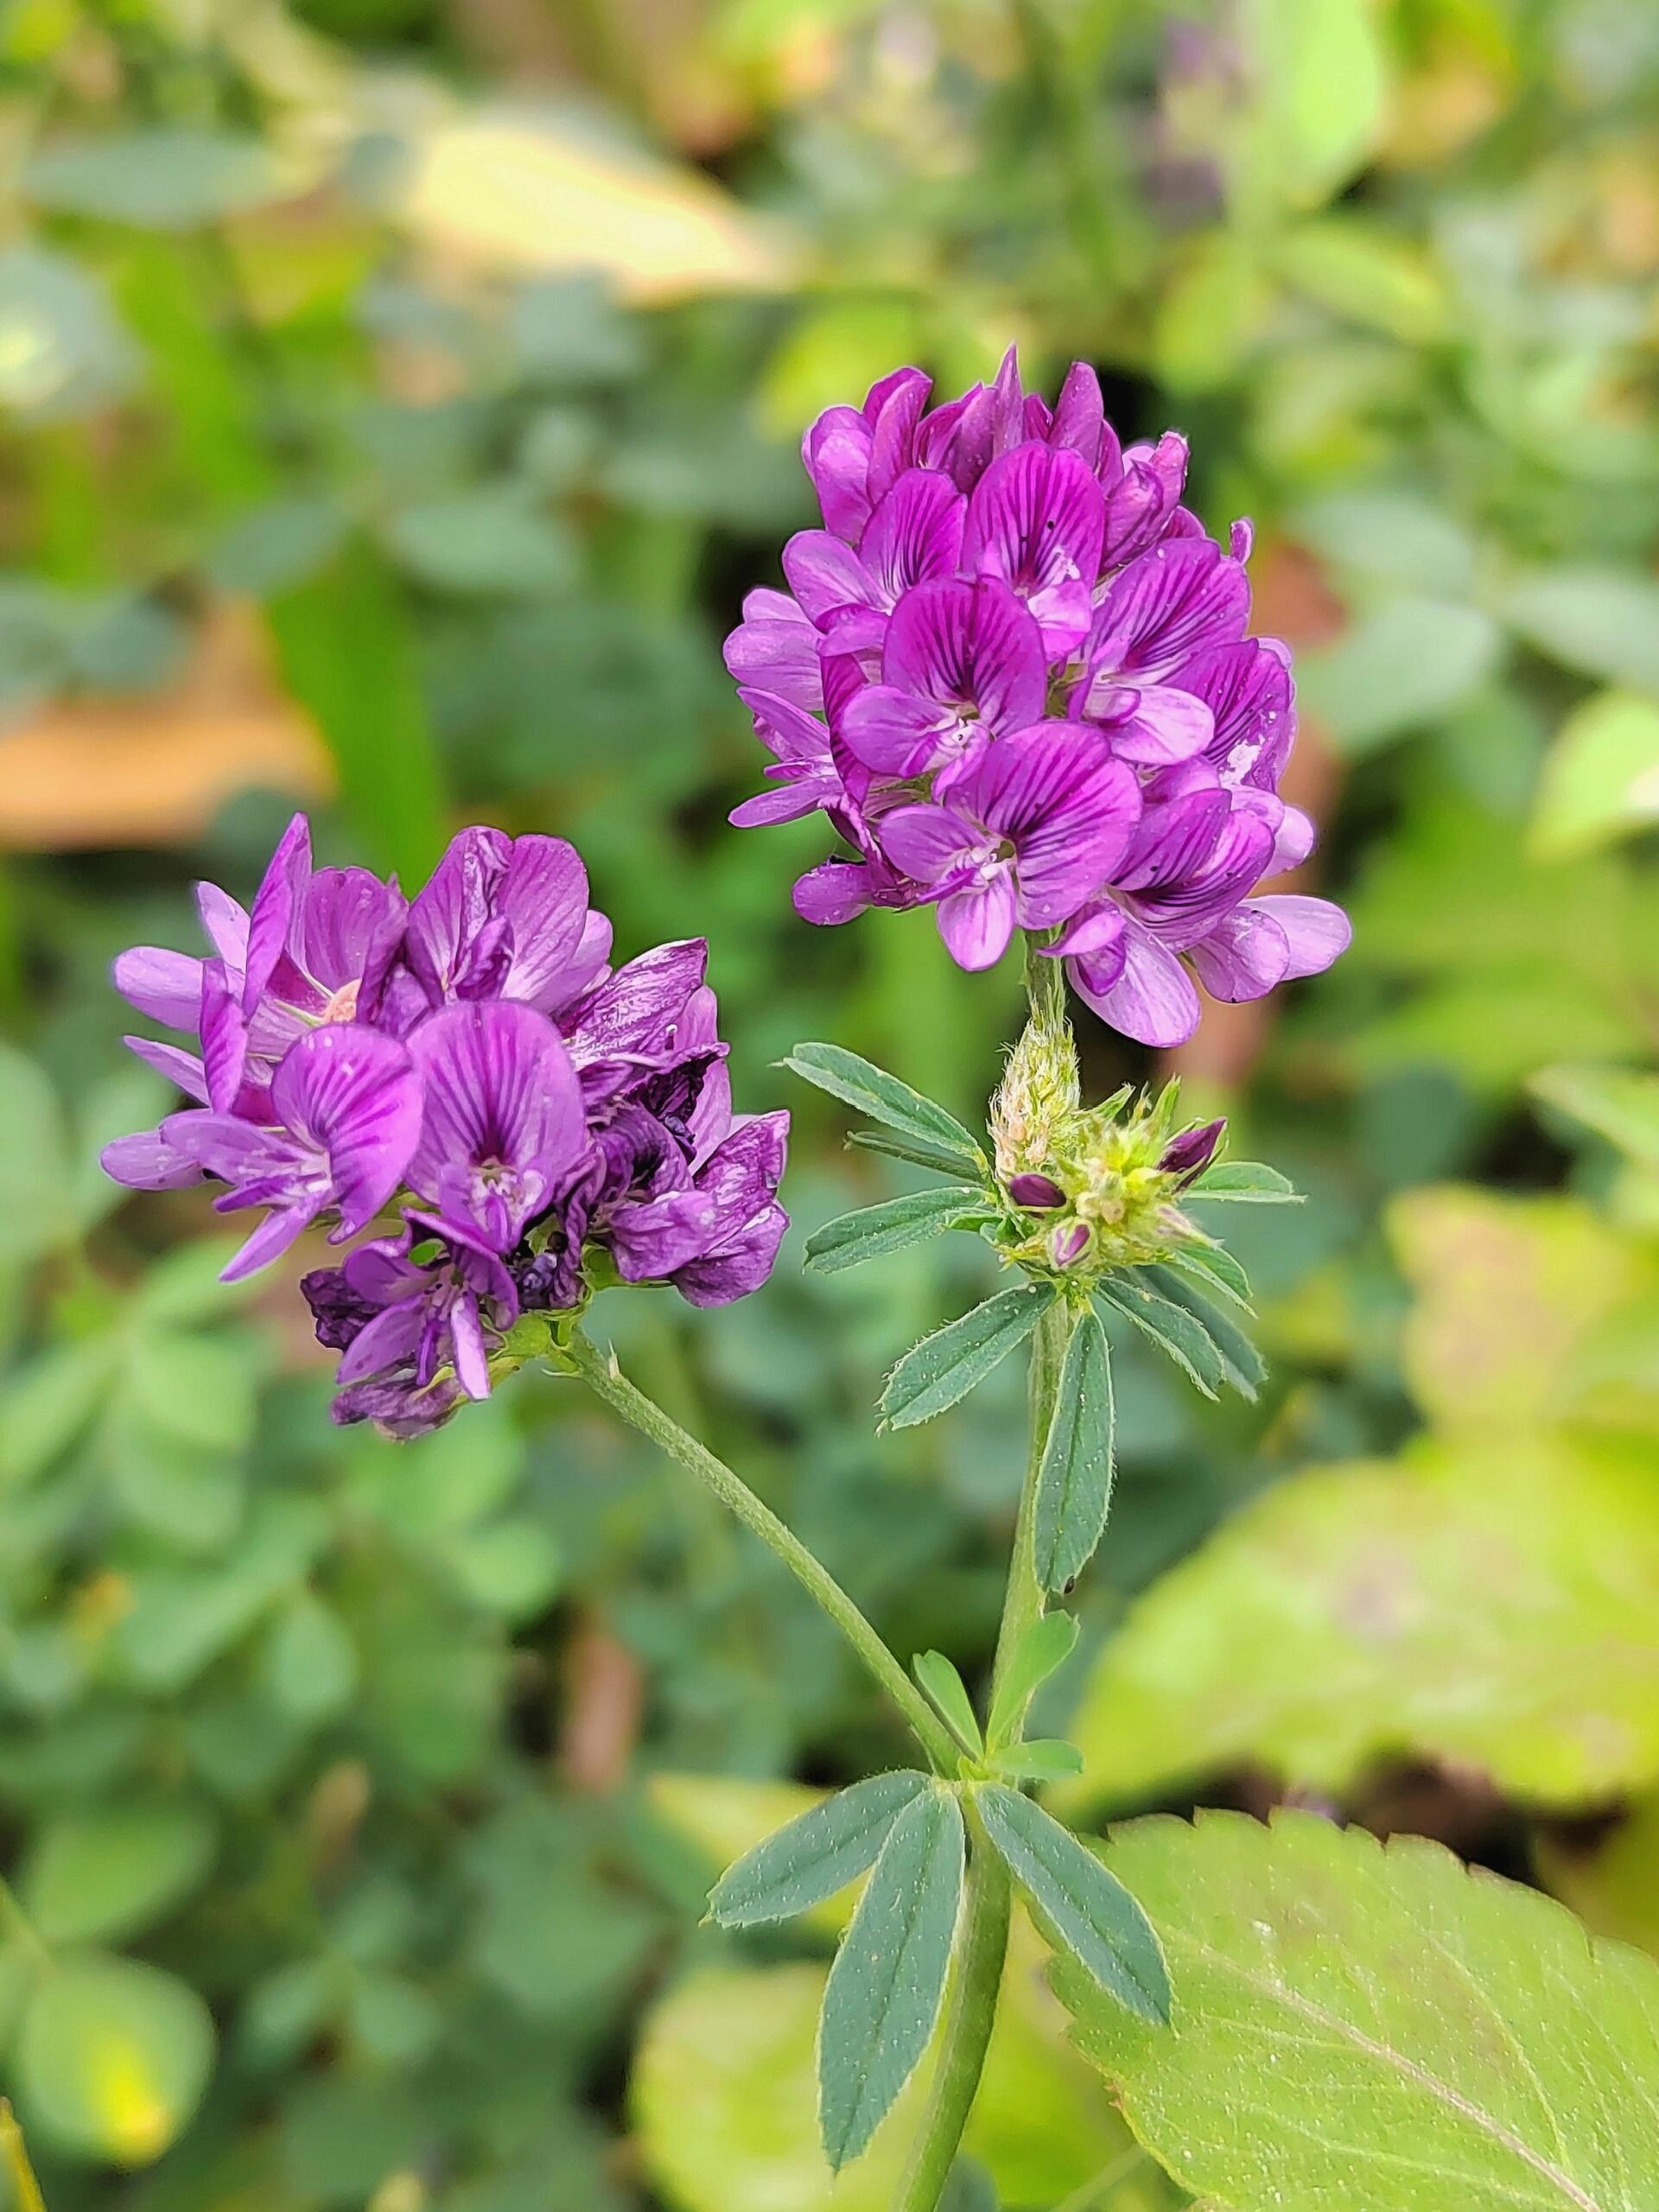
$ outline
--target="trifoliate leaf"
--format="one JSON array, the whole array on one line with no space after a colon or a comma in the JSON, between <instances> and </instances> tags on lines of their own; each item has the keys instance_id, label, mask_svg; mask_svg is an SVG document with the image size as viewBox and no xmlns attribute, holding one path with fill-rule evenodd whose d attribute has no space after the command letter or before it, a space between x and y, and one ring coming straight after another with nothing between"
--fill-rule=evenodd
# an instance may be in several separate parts
<instances>
[{"instance_id":1,"label":"trifoliate leaf","mask_svg":"<svg viewBox=\"0 0 1659 2212\"><path fill-rule=\"evenodd\" d=\"M993 1770L1006 1780L1047 1782L1071 1778L1082 1771L1082 1754L1073 1744L1060 1738L1038 1738L1014 1745L994 1755L990 1762Z\"/></svg>"},{"instance_id":2,"label":"trifoliate leaf","mask_svg":"<svg viewBox=\"0 0 1659 2212\"><path fill-rule=\"evenodd\" d=\"M723 1927L748 1926L790 1918L842 1891L874 1862L899 1813L928 1786L926 1777L914 1770L899 1770L869 1777L816 1805L748 1852L724 1873L708 1899L710 1916Z\"/></svg>"},{"instance_id":3,"label":"trifoliate leaf","mask_svg":"<svg viewBox=\"0 0 1659 2212\"><path fill-rule=\"evenodd\" d=\"M1142 2144L1192 2192L1236 2212L1321 2212L1332 2204L1408 2212L1636 2212L1659 2201L1659 1966L1631 1949L1588 1942L1582 1926L1552 1900L1481 1870L1467 1870L1438 1844L1399 1836L1387 1845L1306 1814L1281 1814L1268 1828L1236 1814L1200 1814L1196 1827L1166 1817L1133 1823L1113 1838L1108 1864L1140 1897L1161 1938L1173 1986L1175 2034L1157 2034L1098 1997L1074 1967L1058 1970L1055 1982L1077 2014L1079 2045L1103 2068Z\"/></svg>"},{"instance_id":4,"label":"trifoliate leaf","mask_svg":"<svg viewBox=\"0 0 1659 2212\"><path fill-rule=\"evenodd\" d=\"M1050 1286L1016 1286L1000 1293L919 1342L894 1365L880 1402L883 1426L898 1429L917 1425L950 1408L982 1381L1006 1356L1029 1336L1040 1316L1052 1305L1055 1294Z\"/></svg>"},{"instance_id":5,"label":"trifoliate leaf","mask_svg":"<svg viewBox=\"0 0 1659 2212\"><path fill-rule=\"evenodd\" d=\"M959 1185L912 1192L841 1216L814 1232L806 1243L805 1264L822 1274L836 1272L914 1245L968 1222L985 1206L982 1190Z\"/></svg>"},{"instance_id":6,"label":"trifoliate leaf","mask_svg":"<svg viewBox=\"0 0 1659 2212\"><path fill-rule=\"evenodd\" d=\"M951 1176L961 1176L966 1164L959 1152L917 1138L880 1129L851 1131L845 1140L847 1146L873 1152Z\"/></svg>"},{"instance_id":7,"label":"trifoliate leaf","mask_svg":"<svg viewBox=\"0 0 1659 2212\"><path fill-rule=\"evenodd\" d=\"M957 1172L982 1173L985 1164L982 1151L966 1128L944 1108L857 1055L829 1043L799 1044L783 1064L807 1081L887 1127L938 1148L951 1156Z\"/></svg>"},{"instance_id":8,"label":"trifoliate leaf","mask_svg":"<svg viewBox=\"0 0 1659 2212\"><path fill-rule=\"evenodd\" d=\"M1170 2018L1170 1989L1158 1939L1135 1898L1083 1843L1030 1799L999 1783L986 1783L976 1792L976 1806L987 1835L1018 1884L1044 1935L1065 1957L1076 1962L1099 1989L1142 2020L1161 2024Z\"/></svg>"},{"instance_id":9,"label":"trifoliate leaf","mask_svg":"<svg viewBox=\"0 0 1659 2212\"><path fill-rule=\"evenodd\" d=\"M1093 1309L1078 1315L1067 1342L1052 1416L1041 1460L1034 1503L1033 1535L1035 1569L1043 1589L1052 1592L1069 1588L1092 1554L1106 1526L1115 1474L1115 1410L1109 1347L1104 1328Z\"/></svg>"},{"instance_id":10,"label":"trifoliate leaf","mask_svg":"<svg viewBox=\"0 0 1659 2212\"><path fill-rule=\"evenodd\" d=\"M939 2010L950 1958L963 1878L965 1829L955 1796L932 1788L900 1812L887 1837L833 1966L826 1986L819 2041L819 2105L822 2140L831 2167L837 2171L863 2149L926 2049Z\"/></svg>"}]
</instances>

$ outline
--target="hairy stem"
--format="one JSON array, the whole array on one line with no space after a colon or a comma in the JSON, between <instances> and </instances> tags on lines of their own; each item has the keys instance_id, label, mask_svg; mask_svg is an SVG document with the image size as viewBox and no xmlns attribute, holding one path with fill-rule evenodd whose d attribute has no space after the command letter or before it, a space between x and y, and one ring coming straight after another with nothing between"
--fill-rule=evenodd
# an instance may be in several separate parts
<instances>
[{"instance_id":1,"label":"hairy stem","mask_svg":"<svg viewBox=\"0 0 1659 2212\"><path fill-rule=\"evenodd\" d=\"M976 2096L993 2030L1006 1956L1011 1902L1008 1876L973 1822L964 1932L945 2018L938 2068L925 2118L899 2202L899 2212L936 2212ZM1038 1478L1052 1415L1070 1324L1066 1308L1057 1304L1039 1319L1033 1339L1028 1380L1028 1446L994 1666L993 1694L1027 1630L1045 1610L1045 1595L1034 1562L1033 1528ZM1065 1023L1064 979L1060 963L1040 957L1037 937L1027 938L1026 979L1032 1022L1058 1032ZM1011 1732L1016 1741L1024 1727L1020 1715Z\"/></svg>"},{"instance_id":2,"label":"hairy stem","mask_svg":"<svg viewBox=\"0 0 1659 2212\"><path fill-rule=\"evenodd\" d=\"M878 1632L826 1568L741 1478L622 1375L612 1352L601 1350L577 1331L563 1354L601 1400L697 1479L779 1558L839 1630L859 1658L898 1707L938 1773L955 1773L960 1755L948 1732Z\"/></svg>"}]
</instances>

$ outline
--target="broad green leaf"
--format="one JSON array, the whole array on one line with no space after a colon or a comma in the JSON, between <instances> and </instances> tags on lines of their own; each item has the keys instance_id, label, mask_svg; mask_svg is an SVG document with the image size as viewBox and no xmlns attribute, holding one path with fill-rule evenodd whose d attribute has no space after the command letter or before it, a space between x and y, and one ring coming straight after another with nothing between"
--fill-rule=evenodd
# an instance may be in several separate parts
<instances>
[{"instance_id":1,"label":"broad green leaf","mask_svg":"<svg viewBox=\"0 0 1659 2212\"><path fill-rule=\"evenodd\" d=\"M1533 851L1546 860L1576 855L1646 828L1659 819L1659 701L1630 692L1605 691L1580 704L1562 723L1545 759L1535 801L1531 833Z\"/></svg>"},{"instance_id":2,"label":"broad green leaf","mask_svg":"<svg viewBox=\"0 0 1659 2212\"><path fill-rule=\"evenodd\" d=\"M1640 1166L1659 1172L1659 1075L1631 1069L1563 1066L1543 1070L1532 1078L1530 1088L1539 1098L1606 1138Z\"/></svg>"},{"instance_id":3,"label":"broad green leaf","mask_svg":"<svg viewBox=\"0 0 1659 2212\"><path fill-rule=\"evenodd\" d=\"M1306 654L1299 664L1299 690L1332 731L1339 750L1350 757L1362 757L1398 736L1445 716L1491 675L1501 654L1503 636L1491 617L1477 607L1441 599L1402 595L1384 600L1332 645Z\"/></svg>"},{"instance_id":4,"label":"broad green leaf","mask_svg":"<svg viewBox=\"0 0 1659 2212\"><path fill-rule=\"evenodd\" d=\"M753 1848L727 1870L709 1896L709 1916L724 1927L741 1927L790 1918L836 1894L873 1865L898 1814L928 1786L926 1776L911 1770L870 1777L816 1805Z\"/></svg>"},{"instance_id":5,"label":"broad green leaf","mask_svg":"<svg viewBox=\"0 0 1659 2212\"><path fill-rule=\"evenodd\" d=\"M202 1808L183 1796L147 1802L109 1804L63 1813L45 1821L31 1844L20 1889L27 1911L48 1946L124 1938L153 1924L198 1886L213 1855L214 1821Z\"/></svg>"},{"instance_id":6,"label":"broad green leaf","mask_svg":"<svg viewBox=\"0 0 1659 2212\"><path fill-rule=\"evenodd\" d=\"M1106 1526L1115 1475L1115 1414L1109 1344L1097 1314L1090 1308L1079 1314L1072 1326L1062 1366L1054 1409L1039 1467L1033 1526L1036 1572L1045 1591L1069 1589L1092 1555Z\"/></svg>"},{"instance_id":7,"label":"broad green leaf","mask_svg":"<svg viewBox=\"0 0 1659 2212\"><path fill-rule=\"evenodd\" d=\"M962 1812L953 1794L931 1787L900 1812L889 1832L831 1969L825 1991L819 2044L819 2114L823 2143L831 2167L838 2171L861 2152L910 2076L930 2039L944 1994L961 1896L965 1853Z\"/></svg>"},{"instance_id":8,"label":"broad green leaf","mask_svg":"<svg viewBox=\"0 0 1659 2212\"><path fill-rule=\"evenodd\" d=\"M1036 1738L1009 1746L991 1757L990 1766L998 1775L1010 1780L1049 1782L1070 1778L1082 1772L1082 1754L1075 1745L1062 1738Z\"/></svg>"},{"instance_id":9,"label":"broad green leaf","mask_svg":"<svg viewBox=\"0 0 1659 2212\"><path fill-rule=\"evenodd\" d=\"M1056 1794L1064 1808L1142 1802L1244 1764L1266 1768L1294 1785L1341 1797L1378 1759L1402 1755L1477 1769L1518 1800L1569 1809L1659 1779L1659 1531L1649 1452L1516 1436L1419 1444L1401 1461L1311 1469L1277 1483L1139 1598L1097 1661L1070 1728L1085 1754L1085 1780Z\"/></svg>"},{"instance_id":10,"label":"broad green leaf","mask_svg":"<svg viewBox=\"0 0 1659 2212\"><path fill-rule=\"evenodd\" d=\"M1250 144L1250 156L1278 185L1280 197L1295 206L1317 206L1358 172L1382 126L1389 89L1387 55L1381 27L1365 0L1323 0L1314 7L1301 0L1249 0L1237 29L1253 81L1261 86L1261 108Z\"/></svg>"},{"instance_id":11,"label":"broad green leaf","mask_svg":"<svg viewBox=\"0 0 1659 2212\"><path fill-rule=\"evenodd\" d=\"M207 2008L194 1991L174 1976L137 1961L90 1954L63 1961L39 1982L25 2012L13 2062L24 2123L66 2150L130 2167L149 2164L169 2145L196 2107L213 2060L213 2030Z\"/></svg>"},{"instance_id":12,"label":"broad green leaf","mask_svg":"<svg viewBox=\"0 0 1659 2212\"><path fill-rule=\"evenodd\" d=\"M1525 580L1510 589L1503 604L1503 613L1522 636L1566 665L1640 692L1659 692L1659 581L1634 570L1612 568L1578 567L1546 570Z\"/></svg>"},{"instance_id":13,"label":"broad green leaf","mask_svg":"<svg viewBox=\"0 0 1659 2212\"><path fill-rule=\"evenodd\" d=\"M1238 2212L1324 2212L1332 2203L1411 2212L1631 2212L1659 2202L1659 1965L1624 1946L1591 1943L1569 1912L1535 1891L1460 1863L1438 1844L1398 1836L1388 1844L1309 1815L1281 1813L1268 1828L1236 1814L1199 1814L1196 1827L1167 1817L1132 1823L1109 1847L1108 1862L1143 1902L1162 1940L1174 1990L1176 2034L1153 2033L1094 1994L1074 1969L1056 1977L1077 2016L1079 2044L1112 2082L1137 2137L1187 2190Z\"/></svg>"},{"instance_id":14,"label":"broad green leaf","mask_svg":"<svg viewBox=\"0 0 1659 2212\"><path fill-rule=\"evenodd\" d=\"M959 1150L950 1150L925 1141L880 1129L851 1131L845 1140L848 1146L873 1152L957 1178L968 1165Z\"/></svg>"},{"instance_id":15,"label":"broad green leaf","mask_svg":"<svg viewBox=\"0 0 1659 2212\"><path fill-rule=\"evenodd\" d=\"M1154 1264L1141 1271L1147 1283L1170 1303L1183 1307L1205 1331L1217 1348L1229 1382L1243 1395L1253 1400L1266 1376L1266 1366L1256 1346L1230 1314L1218 1309L1176 1269Z\"/></svg>"},{"instance_id":16,"label":"broad green leaf","mask_svg":"<svg viewBox=\"0 0 1659 2212\"><path fill-rule=\"evenodd\" d=\"M1224 1160L1206 1169L1187 1192L1188 1198L1233 1202L1277 1203L1300 1202L1300 1194L1280 1172L1262 1163Z\"/></svg>"},{"instance_id":17,"label":"broad green leaf","mask_svg":"<svg viewBox=\"0 0 1659 2212\"><path fill-rule=\"evenodd\" d=\"M0 1484L10 1486L31 1481L79 1440L99 1414L122 1350L118 1338L99 1337L52 1344L9 1376L0 1394Z\"/></svg>"},{"instance_id":18,"label":"broad green leaf","mask_svg":"<svg viewBox=\"0 0 1659 2212\"><path fill-rule=\"evenodd\" d=\"M988 1739L994 1746L1003 1745L1022 1719L1033 1695L1058 1670L1076 1646L1079 1625L1071 1615L1059 1612L1044 1614L1030 1624L1016 1646L994 1694L988 1724Z\"/></svg>"},{"instance_id":19,"label":"broad green leaf","mask_svg":"<svg viewBox=\"0 0 1659 2212\"><path fill-rule=\"evenodd\" d=\"M932 1649L915 1656L912 1668L919 1684L949 1725L965 1751L976 1754L982 1749L980 1728L968 1690L954 1664L941 1652Z\"/></svg>"},{"instance_id":20,"label":"broad green leaf","mask_svg":"<svg viewBox=\"0 0 1659 2212\"><path fill-rule=\"evenodd\" d=\"M833 1273L909 1247L963 1224L985 1207L982 1190L959 1185L909 1193L839 1217L815 1232L806 1243L805 1264L821 1273Z\"/></svg>"},{"instance_id":21,"label":"broad green leaf","mask_svg":"<svg viewBox=\"0 0 1659 2212\"><path fill-rule=\"evenodd\" d=\"M1067 1958L1075 1961L1100 1989L1142 2020L1163 2024L1169 2018L1171 1991L1157 1936L1132 1893L1103 1866L1099 1858L1033 1801L999 1783L988 1783L974 1793L977 1815L991 1842L1011 1872L1045 1936Z\"/></svg>"},{"instance_id":22,"label":"broad green leaf","mask_svg":"<svg viewBox=\"0 0 1659 2212\"><path fill-rule=\"evenodd\" d=\"M906 1137L918 1140L950 1155L957 1172L982 1173L985 1165L983 1155L969 1132L946 1109L857 1055L829 1043L798 1044L783 1064L810 1084Z\"/></svg>"},{"instance_id":23,"label":"broad green leaf","mask_svg":"<svg viewBox=\"0 0 1659 2212\"><path fill-rule=\"evenodd\" d=\"M1173 1303L1138 1280L1138 1271L1123 1270L1103 1278L1095 1289L1095 1298L1125 1317L1173 1360L1206 1398L1216 1399L1227 1379L1225 1365L1217 1346L1205 1327L1182 1305Z\"/></svg>"},{"instance_id":24,"label":"broad green leaf","mask_svg":"<svg viewBox=\"0 0 1659 2212\"><path fill-rule=\"evenodd\" d=\"M817 2136L814 2056L826 1968L811 1962L744 1968L698 1967L677 1980L647 2012L635 2050L629 2098L634 2136L656 2196L683 2212L893 2212L913 2145L936 2055L930 2051L863 2155L833 2177ZM1132 2153L1133 2145L1097 2071L1071 2046L1067 2018L1039 1972L1044 1948L1019 1911L982 2085L967 2129L966 2149L990 2171L1008 2206L1054 2205ZM1119 2186L1109 2212L1166 2212L1182 2200L1149 2164Z\"/></svg>"},{"instance_id":25,"label":"broad green leaf","mask_svg":"<svg viewBox=\"0 0 1659 2212\"><path fill-rule=\"evenodd\" d=\"M1654 1271L1630 1240L1622 1238L1580 1201L1565 1196L1514 1197L1465 1186L1422 1187L1395 1198L1385 1217L1391 1242L1416 1298L1402 1332L1402 1364L1413 1396L1439 1427L1489 1435L1497 1431L1529 1432L1539 1421L1561 1421L1584 1410L1591 1388L1601 1384L1596 1346L1619 1308L1654 1285Z\"/></svg>"},{"instance_id":26,"label":"broad green leaf","mask_svg":"<svg viewBox=\"0 0 1659 2212\"><path fill-rule=\"evenodd\" d=\"M269 149L257 137L195 127L136 129L107 137L65 140L37 155L27 166L23 188L35 204L60 212L164 232L194 228L270 202L283 194L283 177Z\"/></svg>"},{"instance_id":27,"label":"broad green leaf","mask_svg":"<svg viewBox=\"0 0 1659 2212\"><path fill-rule=\"evenodd\" d=\"M883 1427L901 1428L919 1424L955 1405L1033 1332L1039 1317L1052 1305L1055 1294L1049 1286L1015 1286L1000 1293L919 1342L897 1363L889 1376L880 1402Z\"/></svg>"},{"instance_id":28,"label":"broad green leaf","mask_svg":"<svg viewBox=\"0 0 1659 2212\"><path fill-rule=\"evenodd\" d=\"M576 574L577 545L565 527L547 513L534 485L511 478L476 484L404 507L386 524L385 543L404 568L421 581L452 593L536 600L569 588Z\"/></svg>"}]
</instances>

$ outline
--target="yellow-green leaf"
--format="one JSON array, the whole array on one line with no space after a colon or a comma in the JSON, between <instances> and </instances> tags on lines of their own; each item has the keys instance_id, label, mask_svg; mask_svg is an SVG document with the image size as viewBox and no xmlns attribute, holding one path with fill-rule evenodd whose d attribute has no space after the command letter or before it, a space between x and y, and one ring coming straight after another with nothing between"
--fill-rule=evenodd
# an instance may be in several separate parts
<instances>
[{"instance_id":1,"label":"yellow-green leaf","mask_svg":"<svg viewBox=\"0 0 1659 2212\"><path fill-rule=\"evenodd\" d=\"M149 2164L172 2143L197 2106L212 2066L214 2038L211 2019L200 1997L182 1981L149 1965L112 1955L89 1955L64 1961L41 1980L24 2014L15 2062L24 2121L66 2152L129 2167Z\"/></svg>"},{"instance_id":2,"label":"yellow-green leaf","mask_svg":"<svg viewBox=\"0 0 1659 2212\"><path fill-rule=\"evenodd\" d=\"M1401 1461L1312 1469L1273 1486L1139 1599L1098 1660L1069 1732L1085 1753L1084 1777L1054 1791L1057 1804L1130 1806L1244 1763L1268 1768L1293 1783L1340 1795L1377 1758L1402 1754L1478 1767L1512 1796L1543 1805L1575 1807L1659 1778L1659 1494L1649 1452L1515 1436L1496 1442L1424 1443Z\"/></svg>"}]
</instances>

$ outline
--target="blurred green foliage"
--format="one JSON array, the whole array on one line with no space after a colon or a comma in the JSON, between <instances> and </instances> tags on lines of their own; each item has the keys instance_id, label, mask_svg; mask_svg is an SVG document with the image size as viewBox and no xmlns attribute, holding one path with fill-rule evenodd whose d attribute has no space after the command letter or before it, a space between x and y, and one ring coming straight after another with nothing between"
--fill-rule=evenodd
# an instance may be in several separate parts
<instances>
[{"instance_id":1,"label":"blurred green foliage","mask_svg":"<svg viewBox=\"0 0 1659 2212\"><path fill-rule=\"evenodd\" d=\"M1652 1292L1659 1159L1650 1061L1659 988L1659 16L1641 0L15 0L0 17L0 1816L25 1929L0 1954L0 2082L16 2093L54 2204L484 2212L827 2203L804 2088L819 1964L696 1926L709 1872L776 1816L742 1782L843 1780L894 1757L898 1731L772 1565L566 1385L538 1379L418 1447L335 1432L289 1285L217 1287L223 1247L197 1194L119 1209L92 1156L160 1104L154 1077L123 1066L105 962L124 943L191 941L190 878L248 887L296 795L315 800L324 851L421 874L460 820L572 836L623 948L709 936L743 1105L795 1109L791 1241L767 1294L707 1316L641 1300L605 1313L644 1382L756 1480L906 1652L939 1646L973 1679L987 1661L1021 1448L1017 1377L1001 1376L967 1418L876 1443L869 1408L893 1356L978 1289L989 1262L936 1246L851 1278L801 1277L804 1233L899 1184L772 1062L810 1035L865 1050L976 1120L1018 1005L1012 977L963 978L913 918L817 935L793 920L786 888L822 833L726 828L758 765L717 642L809 505L791 447L806 416L909 357L960 385L1018 338L1031 382L1090 357L1125 435L1186 429L1205 518L1255 515L1261 621L1298 645L1305 715L1299 794L1324 820L1324 877L1356 912L1353 953L1265 1023L1216 1016L1184 1072L1311 1196L1243 1225L1274 1372L1258 1408L1199 1409L1130 1342L1118 1348L1120 1487L1109 1541L1081 1592L1088 1649L1046 1695L1092 1751L1077 1805L1265 1804L1290 1787L1546 1880L1596 1923L1649 1942L1659 1865L1659 1501ZM1014 2007L971 2149L1006 2204L1173 2204L1044 2013ZM1098 1029L1084 1043L1097 1089L1150 1071Z\"/></svg>"}]
</instances>

